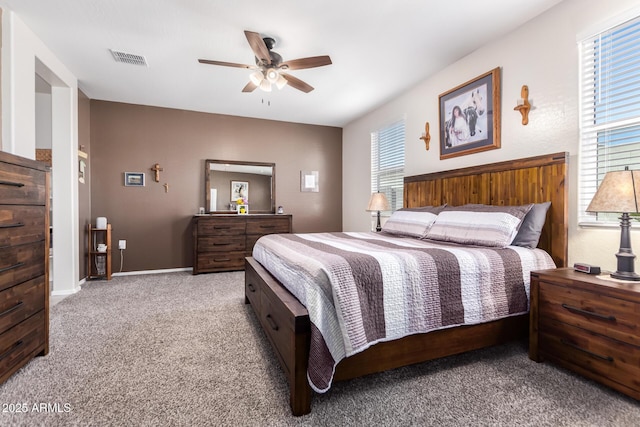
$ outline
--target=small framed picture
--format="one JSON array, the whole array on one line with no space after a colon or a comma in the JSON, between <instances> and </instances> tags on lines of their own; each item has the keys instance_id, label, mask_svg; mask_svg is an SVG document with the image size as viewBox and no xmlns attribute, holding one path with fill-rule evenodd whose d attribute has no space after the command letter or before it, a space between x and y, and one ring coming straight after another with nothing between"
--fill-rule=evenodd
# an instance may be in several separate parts
<instances>
[{"instance_id":1,"label":"small framed picture","mask_svg":"<svg viewBox=\"0 0 640 427\"><path fill-rule=\"evenodd\" d=\"M238 215L239 214L247 214L249 213L249 209L248 205L242 204L238 204L236 207Z\"/></svg>"},{"instance_id":2,"label":"small framed picture","mask_svg":"<svg viewBox=\"0 0 640 427\"><path fill-rule=\"evenodd\" d=\"M319 171L301 171L300 178L300 192L319 192Z\"/></svg>"},{"instance_id":3,"label":"small framed picture","mask_svg":"<svg viewBox=\"0 0 640 427\"><path fill-rule=\"evenodd\" d=\"M141 172L126 172L124 173L125 179L125 186L145 186L145 174Z\"/></svg>"},{"instance_id":4,"label":"small framed picture","mask_svg":"<svg viewBox=\"0 0 640 427\"><path fill-rule=\"evenodd\" d=\"M248 200L249 187L249 183L246 181L231 181L231 202L236 202L240 199L244 201Z\"/></svg>"}]
</instances>

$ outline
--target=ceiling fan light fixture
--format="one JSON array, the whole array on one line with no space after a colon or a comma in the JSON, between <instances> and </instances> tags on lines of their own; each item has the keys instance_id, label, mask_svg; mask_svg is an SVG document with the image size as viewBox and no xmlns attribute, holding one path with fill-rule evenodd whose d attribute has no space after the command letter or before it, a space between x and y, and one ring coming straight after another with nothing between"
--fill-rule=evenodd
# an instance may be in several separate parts
<instances>
[{"instance_id":1,"label":"ceiling fan light fixture","mask_svg":"<svg viewBox=\"0 0 640 427\"><path fill-rule=\"evenodd\" d=\"M264 79L264 76L262 72L258 70L259 71L256 71L249 76L250 81L255 85L258 86L261 84Z\"/></svg>"},{"instance_id":2,"label":"ceiling fan light fixture","mask_svg":"<svg viewBox=\"0 0 640 427\"><path fill-rule=\"evenodd\" d=\"M268 79L270 83L275 83L279 80L278 79L280 76L279 72L275 69L273 68L271 68L267 70L266 75L267 81Z\"/></svg>"},{"instance_id":3,"label":"ceiling fan light fixture","mask_svg":"<svg viewBox=\"0 0 640 427\"><path fill-rule=\"evenodd\" d=\"M281 89L288 84L287 80L280 74L275 84L276 84L277 88L280 89Z\"/></svg>"},{"instance_id":4,"label":"ceiling fan light fixture","mask_svg":"<svg viewBox=\"0 0 640 427\"><path fill-rule=\"evenodd\" d=\"M266 92L271 92L272 88L271 87L271 83L266 79L264 79L259 85L260 89Z\"/></svg>"}]
</instances>

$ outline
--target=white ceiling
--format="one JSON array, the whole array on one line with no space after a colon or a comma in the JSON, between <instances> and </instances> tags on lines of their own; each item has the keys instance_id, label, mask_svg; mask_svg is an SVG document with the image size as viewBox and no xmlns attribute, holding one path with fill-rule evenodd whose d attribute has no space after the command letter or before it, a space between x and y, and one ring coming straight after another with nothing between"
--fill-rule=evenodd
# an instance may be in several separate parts
<instances>
[{"instance_id":1,"label":"white ceiling","mask_svg":"<svg viewBox=\"0 0 640 427\"><path fill-rule=\"evenodd\" d=\"M486 43L502 36L556 4L561 0L322 0L273 0L0 0L0 4L16 12L25 23L45 43L79 80L79 87L90 99L95 99L259 118L341 127L389 100ZM274 49L286 60L329 54L334 64L314 69L289 72L316 88L307 94L287 86L269 93L258 90L251 93L240 92L248 81L250 70L199 64L198 58L252 64L255 59L244 35L244 29L277 39ZM145 56L149 67L114 62L109 49Z\"/></svg>"}]
</instances>

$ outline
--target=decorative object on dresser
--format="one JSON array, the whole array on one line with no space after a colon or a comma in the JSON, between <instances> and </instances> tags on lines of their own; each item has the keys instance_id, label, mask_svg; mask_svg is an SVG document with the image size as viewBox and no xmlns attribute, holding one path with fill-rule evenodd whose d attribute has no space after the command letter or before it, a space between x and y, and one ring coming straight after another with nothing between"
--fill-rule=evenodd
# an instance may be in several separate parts
<instances>
[{"instance_id":1,"label":"decorative object on dresser","mask_svg":"<svg viewBox=\"0 0 640 427\"><path fill-rule=\"evenodd\" d=\"M529 357L536 362L550 361L610 387L636 399L640 399L639 365L640 361L640 288L635 284L579 273L570 268L548 270L531 272L530 338Z\"/></svg>"},{"instance_id":2,"label":"decorative object on dresser","mask_svg":"<svg viewBox=\"0 0 640 427\"><path fill-rule=\"evenodd\" d=\"M88 226L88 247L87 280L100 279L111 280L112 273L111 240L111 233L112 229L111 224L105 224L106 220L100 221L102 217L97 219L95 228L90 223Z\"/></svg>"},{"instance_id":3,"label":"decorative object on dresser","mask_svg":"<svg viewBox=\"0 0 640 427\"><path fill-rule=\"evenodd\" d=\"M620 219L621 237L619 250L617 254L617 271L610 274L612 278L624 280L640 281L640 276L634 270L635 257L631 248L630 229L631 225L629 213L639 213L640 193L640 171L630 171L626 166L624 171L607 172L586 211L593 212L623 213Z\"/></svg>"},{"instance_id":4,"label":"decorative object on dresser","mask_svg":"<svg viewBox=\"0 0 640 427\"><path fill-rule=\"evenodd\" d=\"M245 266L245 257L251 256L254 244L261 236L276 233L291 233L292 225L292 215L276 214L227 215L223 214L194 216L192 222L194 242L194 257L193 274L226 271L243 270Z\"/></svg>"},{"instance_id":5,"label":"decorative object on dresser","mask_svg":"<svg viewBox=\"0 0 640 427\"><path fill-rule=\"evenodd\" d=\"M10 376L36 356L46 355L49 350L49 202L50 173L48 168L42 163L0 151L0 383L6 381Z\"/></svg>"},{"instance_id":6,"label":"decorative object on dresser","mask_svg":"<svg viewBox=\"0 0 640 427\"><path fill-rule=\"evenodd\" d=\"M374 192L370 197L369 203L366 211L373 212L377 212L376 231L381 231L382 227L381 228L380 212L390 210L390 206L388 201L384 193L378 192Z\"/></svg>"},{"instance_id":7,"label":"decorative object on dresser","mask_svg":"<svg viewBox=\"0 0 640 427\"><path fill-rule=\"evenodd\" d=\"M568 152L551 154L404 178L404 207L415 210L424 206L462 205L466 203L483 203L489 205L513 205L550 203L537 247L546 251L558 266L567 266L568 214L567 180L568 174ZM281 282L255 259L247 258L245 277L245 302L250 303L285 372L289 387L289 402L294 415L303 415L311 411L311 387L307 379L311 339L318 329L311 324L309 311ZM342 359L335 368L334 380L344 380L494 345L526 336L528 329L529 313L522 313L486 323L452 327L378 343L361 352ZM514 181L523 185L513 185Z\"/></svg>"},{"instance_id":8,"label":"decorative object on dresser","mask_svg":"<svg viewBox=\"0 0 640 427\"><path fill-rule=\"evenodd\" d=\"M501 117L500 108L500 69L499 67L444 93L439 96L440 150L440 160L492 149L497 149L501 147L500 136Z\"/></svg>"}]
</instances>

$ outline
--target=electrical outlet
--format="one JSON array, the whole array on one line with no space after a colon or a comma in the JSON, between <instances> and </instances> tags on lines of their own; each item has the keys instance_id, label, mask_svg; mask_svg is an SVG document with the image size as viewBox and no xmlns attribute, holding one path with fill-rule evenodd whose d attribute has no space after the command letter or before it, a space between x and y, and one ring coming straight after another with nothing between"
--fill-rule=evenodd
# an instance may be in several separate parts
<instances>
[{"instance_id":1,"label":"electrical outlet","mask_svg":"<svg viewBox=\"0 0 640 427\"><path fill-rule=\"evenodd\" d=\"M126 240L119 240L118 247L121 250L126 249Z\"/></svg>"}]
</instances>

